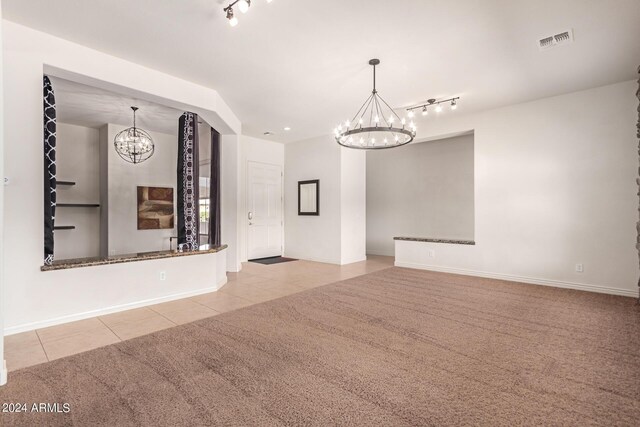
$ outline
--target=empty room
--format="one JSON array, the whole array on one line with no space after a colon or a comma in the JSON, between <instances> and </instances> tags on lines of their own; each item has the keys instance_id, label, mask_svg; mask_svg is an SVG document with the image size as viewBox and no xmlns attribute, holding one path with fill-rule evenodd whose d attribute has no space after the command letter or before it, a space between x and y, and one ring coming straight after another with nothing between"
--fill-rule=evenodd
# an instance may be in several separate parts
<instances>
[{"instance_id":1,"label":"empty room","mask_svg":"<svg viewBox=\"0 0 640 427\"><path fill-rule=\"evenodd\" d=\"M0 0L0 347L0 426L535 426L640 426L640 2L636 0L348 0Z\"/></svg>"}]
</instances>

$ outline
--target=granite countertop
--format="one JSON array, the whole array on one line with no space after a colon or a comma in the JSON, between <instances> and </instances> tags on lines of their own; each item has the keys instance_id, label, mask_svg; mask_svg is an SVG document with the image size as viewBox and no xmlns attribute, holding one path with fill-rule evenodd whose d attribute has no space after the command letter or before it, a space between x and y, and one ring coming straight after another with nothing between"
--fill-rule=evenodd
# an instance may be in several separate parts
<instances>
[{"instance_id":1,"label":"granite countertop","mask_svg":"<svg viewBox=\"0 0 640 427\"><path fill-rule=\"evenodd\" d=\"M467 245L475 245L475 241L471 240L446 239L434 238L409 237L408 237L394 237L394 240L407 241L423 242L438 243L454 244Z\"/></svg>"},{"instance_id":2,"label":"granite countertop","mask_svg":"<svg viewBox=\"0 0 640 427\"><path fill-rule=\"evenodd\" d=\"M106 257L98 257L70 259L56 261L51 265L40 266L41 271L49 271L76 268L113 264L160 259L187 256L216 253L227 248L226 244L218 246L202 245L198 250L181 252L174 250L147 252L121 255L117 255Z\"/></svg>"}]
</instances>

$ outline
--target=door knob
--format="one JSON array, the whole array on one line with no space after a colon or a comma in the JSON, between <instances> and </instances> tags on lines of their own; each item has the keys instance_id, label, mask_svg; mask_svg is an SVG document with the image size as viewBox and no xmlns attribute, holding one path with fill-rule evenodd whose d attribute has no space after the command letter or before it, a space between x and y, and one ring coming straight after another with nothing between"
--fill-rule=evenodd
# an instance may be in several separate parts
<instances>
[{"instance_id":1,"label":"door knob","mask_svg":"<svg viewBox=\"0 0 640 427\"><path fill-rule=\"evenodd\" d=\"M251 222L249 222L249 225L253 225L253 223Z\"/></svg>"},{"instance_id":2,"label":"door knob","mask_svg":"<svg viewBox=\"0 0 640 427\"><path fill-rule=\"evenodd\" d=\"M248 212L248 218L250 221L253 217L253 213L252 212Z\"/></svg>"}]
</instances>

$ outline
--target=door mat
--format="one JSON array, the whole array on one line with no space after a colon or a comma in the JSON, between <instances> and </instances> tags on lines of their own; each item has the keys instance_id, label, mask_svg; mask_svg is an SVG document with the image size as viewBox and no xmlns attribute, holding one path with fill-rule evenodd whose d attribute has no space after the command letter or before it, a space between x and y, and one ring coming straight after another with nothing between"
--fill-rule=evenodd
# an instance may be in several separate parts
<instances>
[{"instance_id":1,"label":"door mat","mask_svg":"<svg viewBox=\"0 0 640 427\"><path fill-rule=\"evenodd\" d=\"M256 259L249 260L249 262L253 262L262 264L267 265L280 263L293 261L297 261L297 259L289 258L278 256L274 257L271 257Z\"/></svg>"}]
</instances>

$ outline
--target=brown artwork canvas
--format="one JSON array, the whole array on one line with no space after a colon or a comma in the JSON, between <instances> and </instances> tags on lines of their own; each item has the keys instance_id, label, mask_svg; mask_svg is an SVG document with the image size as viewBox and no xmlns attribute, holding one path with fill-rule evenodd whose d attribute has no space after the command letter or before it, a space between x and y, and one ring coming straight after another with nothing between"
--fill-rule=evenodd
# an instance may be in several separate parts
<instances>
[{"instance_id":1,"label":"brown artwork canvas","mask_svg":"<svg viewBox=\"0 0 640 427\"><path fill-rule=\"evenodd\" d=\"M174 209L173 188L151 187L139 187L137 189L137 226L138 230L168 229L174 228Z\"/></svg>"}]
</instances>

